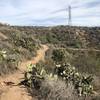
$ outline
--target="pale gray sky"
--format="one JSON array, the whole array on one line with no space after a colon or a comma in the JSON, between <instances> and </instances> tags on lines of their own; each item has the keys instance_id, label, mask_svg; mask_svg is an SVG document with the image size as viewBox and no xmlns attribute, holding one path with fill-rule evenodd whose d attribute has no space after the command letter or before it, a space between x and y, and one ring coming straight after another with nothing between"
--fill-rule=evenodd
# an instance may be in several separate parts
<instances>
[{"instance_id":1,"label":"pale gray sky","mask_svg":"<svg viewBox=\"0 0 100 100\"><path fill-rule=\"evenodd\" d=\"M73 25L77 25L92 26L100 26L100 0L0 0L0 22L8 23L12 25L45 25L43 26L50 25L67 25L68 17L68 13L66 9L67 9L69 4L70 5L72 6L72 21Z\"/></svg>"}]
</instances>

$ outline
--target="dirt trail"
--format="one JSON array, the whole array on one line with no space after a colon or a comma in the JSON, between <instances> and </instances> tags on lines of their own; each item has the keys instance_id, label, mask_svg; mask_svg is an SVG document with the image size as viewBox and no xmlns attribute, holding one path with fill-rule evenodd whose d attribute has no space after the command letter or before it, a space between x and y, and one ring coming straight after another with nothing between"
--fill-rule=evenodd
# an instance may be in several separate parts
<instances>
[{"instance_id":1,"label":"dirt trail","mask_svg":"<svg viewBox=\"0 0 100 100\"><path fill-rule=\"evenodd\" d=\"M8 39L9 38L5 35L3 34L5 33L0 32L0 40L4 39Z\"/></svg>"},{"instance_id":2,"label":"dirt trail","mask_svg":"<svg viewBox=\"0 0 100 100\"><path fill-rule=\"evenodd\" d=\"M33 100L31 96L28 94L27 89L21 86L10 86L12 85L7 86L4 82L14 82L15 84L19 83L24 76L23 72L27 70L26 65L27 67L27 64L33 63L34 64L38 63L40 60L44 61L45 53L48 49L49 48L45 45L42 45L42 48L37 51L37 56L32 59L33 60L27 61L26 61L22 63L21 64L18 71L15 72L15 73L8 76L4 78L0 78L0 92L1 90L0 96L0 100ZM34 100L36 100L35 97Z\"/></svg>"},{"instance_id":3,"label":"dirt trail","mask_svg":"<svg viewBox=\"0 0 100 100\"><path fill-rule=\"evenodd\" d=\"M95 48L88 49L76 48L68 48L66 49L77 51L91 51L96 52L100 52L100 50L98 49L93 49Z\"/></svg>"},{"instance_id":4,"label":"dirt trail","mask_svg":"<svg viewBox=\"0 0 100 100\"><path fill-rule=\"evenodd\" d=\"M57 49L66 49L76 51L89 51L96 52L100 52L100 50L99 49L91 48L92 49L86 48L88 49L80 48L73 48L69 47L65 48L61 47Z\"/></svg>"}]
</instances>

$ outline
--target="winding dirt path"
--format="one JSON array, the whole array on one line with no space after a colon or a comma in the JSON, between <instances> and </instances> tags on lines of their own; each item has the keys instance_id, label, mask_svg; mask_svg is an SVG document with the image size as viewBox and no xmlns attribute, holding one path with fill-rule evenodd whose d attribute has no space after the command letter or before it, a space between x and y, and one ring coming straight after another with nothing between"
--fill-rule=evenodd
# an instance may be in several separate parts
<instances>
[{"instance_id":1,"label":"winding dirt path","mask_svg":"<svg viewBox=\"0 0 100 100\"><path fill-rule=\"evenodd\" d=\"M45 53L48 49L49 48L45 45L42 45L42 48L37 51L37 56L32 59L33 60L22 62L21 64L18 71L15 72L15 73L8 76L4 78L0 78L0 92L1 90L0 95L0 100L38 100L35 98L33 99L28 93L26 88L21 86L15 86L7 85L3 82L12 82L16 84L19 83L24 76L24 71L27 71L27 67L26 69L27 64L33 63L34 64L38 63L40 60L44 61L45 57Z\"/></svg>"}]
</instances>

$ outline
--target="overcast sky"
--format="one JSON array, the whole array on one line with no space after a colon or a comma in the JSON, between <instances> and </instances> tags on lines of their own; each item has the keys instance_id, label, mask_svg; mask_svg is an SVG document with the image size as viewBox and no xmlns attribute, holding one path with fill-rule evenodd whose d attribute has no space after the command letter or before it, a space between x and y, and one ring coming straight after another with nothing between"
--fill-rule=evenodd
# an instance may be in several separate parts
<instances>
[{"instance_id":1,"label":"overcast sky","mask_svg":"<svg viewBox=\"0 0 100 100\"><path fill-rule=\"evenodd\" d=\"M68 23L68 10L67 12L68 5L71 5L72 9L72 24L75 25L93 26L100 26L100 0L0 0L0 22L7 23L8 23L12 25L41 25L45 26L52 25L67 25Z\"/></svg>"}]
</instances>

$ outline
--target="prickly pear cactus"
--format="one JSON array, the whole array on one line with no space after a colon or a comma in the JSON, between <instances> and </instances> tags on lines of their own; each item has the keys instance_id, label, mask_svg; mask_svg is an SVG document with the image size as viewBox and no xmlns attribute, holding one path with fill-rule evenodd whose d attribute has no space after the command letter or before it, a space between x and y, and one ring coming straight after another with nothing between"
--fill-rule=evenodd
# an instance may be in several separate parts
<instances>
[{"instance_id":1,"label":"prickly pear cactus","mask_svg":"<svg viewBox=\"0 0 100 100\"><path fill-rule=\"evenodd\" d=\"M47 73L45 69L39 66L39 67L37 66L32 64L28 65L28 71L26 72L25 79L27 80L27 84L28 83L30 88L34 88L39 89L41 86L41 82L42 82L47 79L48 80L53 80L51 81L59 80L59 79L63 81L65 81L66 85L69 86L71 84L73 84L74 88L79 96L83 96L83 95L87 96L87 95L92 93L93 89L92 83L93 77L91 76L85 76L76 71L75 67L70 65L69 63L65 63L67 64L62 64L56 65L55 70L54 68L54 73Z\"/></svg>"},{"instance_id":2,"label":"prickly pear cactus","mask_svg":"<svg viewBox=\"0 0 100 100\"><path fill-rule=\"evenodd\" d=\"M57 65L56 64L55 70L55 74L57 74L59 78L63 79L63 80L67 82L65 83L73 83L74 87L77 91L77 93L80 95L78 96L87 95L91 93L92 93L93 89L92 83L93 79L94 78L90 75L91 76L84 76L76 71L75 67L71 66L68 62L67 64Z\"/></svg>"}]
</instances>

